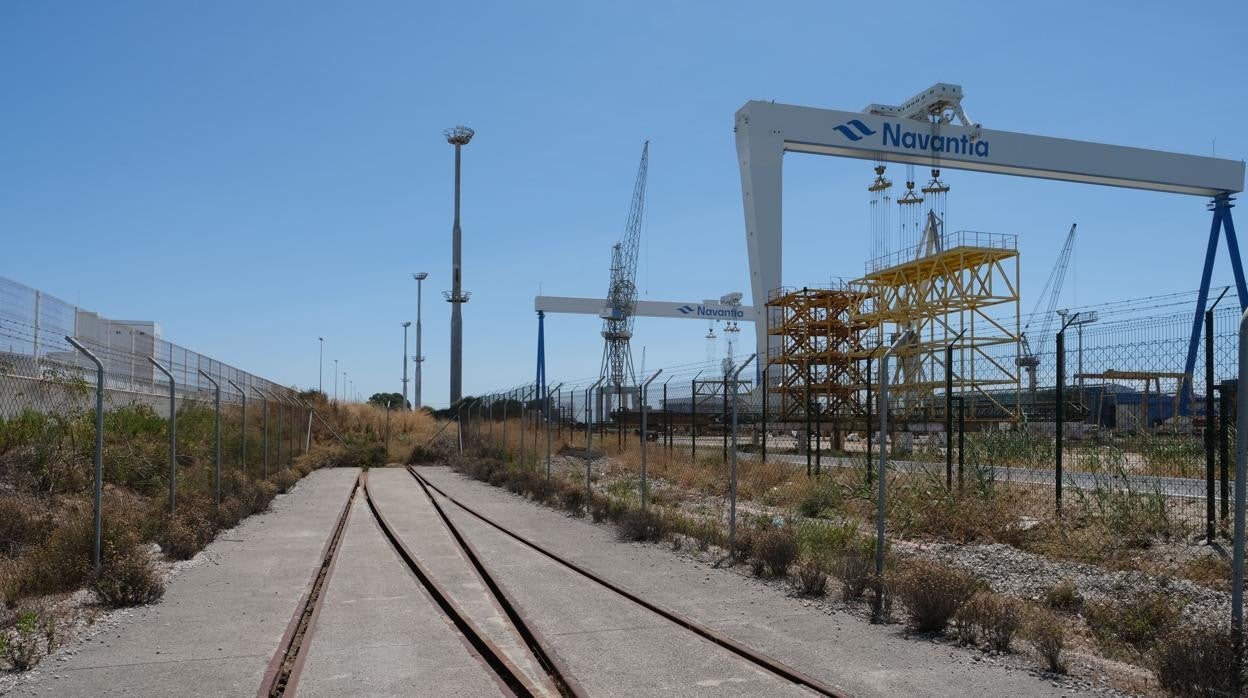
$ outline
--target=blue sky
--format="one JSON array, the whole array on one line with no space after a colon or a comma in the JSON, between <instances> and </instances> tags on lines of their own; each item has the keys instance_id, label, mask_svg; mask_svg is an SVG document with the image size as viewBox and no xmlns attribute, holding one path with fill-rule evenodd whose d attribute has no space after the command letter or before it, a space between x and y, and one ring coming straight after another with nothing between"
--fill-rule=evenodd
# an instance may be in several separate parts
<instances>
[{"instance_id":1,"label":"blue sky","mask_svg":"<svg viewBox=\"0 0 1248 698\"><path fill-rule=\"evenodd\" d=\"M536 293L600 296L606 292L610 246L621 234L642 141L651 140L649 192L638 282L643 297L686 301L749 288L732 114L749 98L851 110L872 102L896 103L938 80L964 85L968 113L990 128L1203 154L1243 159L1248 153L1244 2L1213 3L1202 8L1138 1L1128 13L1114 3L770 3L750 2L509 3L303 2L17 2L0 5L0 273L108 316L158 320L168 339L281 382L316 386L318 335L363 393L400 389L402 320L415 320L415 270L428 271L424 318L426 403L445 404L449 310L439 291L449 288L452 154L440 131L461 122L478 130L464 154L464 241L466 394L520 383L533 377ZM1032 308L1071 221L1080 223L1080 239L1064 302L1077 305L1196 287L1210 217L1202 199L949 171L948 228L1020 234L1024 314ZM860 273L869 249L868 162L789 155L786 170L784 283L797 286ZM602 349L594 318L548 317L548 371L552 379L596 374ZM702 361L706 354L702 323L639 319L634 350L651 367ZM1223 258L1214 282L1231 277Z\"/></svg>"}]
</instances>

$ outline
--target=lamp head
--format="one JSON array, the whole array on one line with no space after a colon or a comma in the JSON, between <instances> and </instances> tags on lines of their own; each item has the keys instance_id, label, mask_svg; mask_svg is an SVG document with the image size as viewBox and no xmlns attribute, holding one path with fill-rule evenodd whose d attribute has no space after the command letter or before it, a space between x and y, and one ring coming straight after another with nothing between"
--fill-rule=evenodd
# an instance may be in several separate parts
<instances>
[{"instance_id":1,"label":"lamp head","mask_svg":"<svg viewBox=\"0 0 1248 698\"><path fill-rule=\"evenodd\" d=\"M412 274L413 279L418 280L416 281L421 281L425 280L428 276L428 272L418 272Z\"/></svg>"},{"instance_id":2,"label":"lamp head","mask_svg":"<svg viewBox=\"0 0 1248 698\"><path fill-rule=\"evenodd\" d=\"M460 146L468 144L475 134L474 130L466 126L458 125L453 128L444 130L444 135L449 143L453 145Z\"/></svg>"}]
</instances>

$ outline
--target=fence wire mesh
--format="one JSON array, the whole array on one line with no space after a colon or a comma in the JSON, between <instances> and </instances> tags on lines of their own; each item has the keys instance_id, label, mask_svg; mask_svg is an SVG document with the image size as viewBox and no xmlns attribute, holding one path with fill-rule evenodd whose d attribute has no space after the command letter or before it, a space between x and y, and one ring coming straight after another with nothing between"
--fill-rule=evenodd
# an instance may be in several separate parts
<instances>
[{"instance_id":1,"label":"fence wire mesh","mask_svg":"<svg viewBox=\"0 0 1248 698\"><path fill-rule=\"evenodd\" d=\"M1061 340L1064 363L1059 382L1058 339L1052 336L1034 362L1034 386L1017 353L958 357L958 361L983 362L985 373L1007 364L1020 378L1015 386L937 391L915 398L894 383L887 434L878 433L878 362L860 369L871 381L834 407L816 398L796 412L780 409L780 397L759 384L770 376L750 366L735 385L718 364L668 368L648 387L599 385L595 380L551 380L545 400L540 386L529 384L466 400L461 409L467 450L489 455L495 464L478 476L601 518L620 518L646 504L665 527L696 539L700 546L727 545L734 498L739 536L781 527L795 531L805 556L831 545L840 556L871 549L877 510L874 476L881 443L887 451L885 518L890 551L946 546L1006 546L1049 559L1093 563L1106 571L1133 569L1228 589L1230 566L1204 539L1228 539L1228 496L1234 477L1238 310L1229 303L1212 313L1211 371L1206 371L1206 333L1202 332L1192 377L1184 373L1192 324L1191 310L1129 314L1110 307L1096 323L1070 324Z\"/></svg>"}]
</instances>

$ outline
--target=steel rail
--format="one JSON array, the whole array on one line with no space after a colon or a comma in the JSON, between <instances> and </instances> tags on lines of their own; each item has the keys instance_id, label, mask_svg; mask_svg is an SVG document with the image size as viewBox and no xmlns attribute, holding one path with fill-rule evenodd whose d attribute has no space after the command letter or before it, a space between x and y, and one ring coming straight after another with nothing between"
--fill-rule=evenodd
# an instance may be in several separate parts
<instances>
[{"instance_id":1,"label":"steel rail","mask_svg":"<svg viewBox=\"0 0 1248 698\"><path fill-rule=\"evenodd\" d=\"M834 698L848 698L848 694L843 693L775 659L757 652L676 612L663 608L576 564L532 541L515 533L472 509L417 473L411 465L406 467L411 476L424 486L436 492L467 513L513 539L600 585L752 663L777 676L826 696Z\"/></svg>"},{"instance_id":2,"label":"steel rail","mask_svg":"<svg viewBox=\"0 0 1248 698\"><path fill-rule=\"evenodd\" d=\"M580 698L588 695L571 675L566 666L549 647L538 631L530 626L517 609L518 605L510 594L485 568L475 547L470 544L452 522L434 496L429 492L428 485L418 479L424 493L466 557L486 585L530 650L539 661L562 695L568 695Z\"/></svg>"},{"instance_id":3,"label":"steel rail","mask_svg":"<svg viewBox=\"0 0 1248 698\"><path fill-rule=\"evenodd\" d=\"M365 500L379 528L396 553L434 601L491 671L495 673L507 689L518 696L540 696L546 694L533 680L523 673L454 600L448 591L438 583L396 533L384 516L373 499L365 476L363 483Z\"/></svg>"},{"instance_id":4,"label":"steel rail","mask_svg":"<svg viewBox=\"0 0 1248 698\"><path fill-rule=\"evenodd\" d=\"M269 698L285 695L288 691L293 695L307 655L307 651L325 596L324 591L337 560L337 552L341 542L356 494L365 475L361 473L357 478L339 515L333 531L322 552L321 563L313 574L312 582L298 604L294 615L288 624L277 650L267 667L257 694L259 698Z\"/></svg>"}]
</instances>

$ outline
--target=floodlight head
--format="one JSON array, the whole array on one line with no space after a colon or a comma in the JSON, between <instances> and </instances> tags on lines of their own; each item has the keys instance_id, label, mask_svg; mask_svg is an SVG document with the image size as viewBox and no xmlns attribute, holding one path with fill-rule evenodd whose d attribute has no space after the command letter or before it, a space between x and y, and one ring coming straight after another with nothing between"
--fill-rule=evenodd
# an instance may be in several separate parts
<instances>
[{"instance_id":1,"label":"floodlight head","mask_svg":"<svg viewBox=\"0 0 1248 698\"><path fill-rule=\"evenodd\" d=\"M466 126L458 125L453 128L444 130L444 135L449 143L453 145L460 146L468 144L475 134L474 130Z\"/></svg>"},{"instance_id":2,"label":"floodlight head","mask_svg":"<svg viewBox=\"0 0 1248 698\"><path fill-rule=\"evenodd\" d=\"M401 324L405 328L410 327L411 324L413 324L409 321L405 321Z\"/></svg>"},{"instance_id":3,"label":"floodlight head","mask_svg":"<svg viewBox=\"0 0 1248 698\"><path fill-rule=\"evenodd\" d=\"M428 276L428 272L418 272L412 274L413 279L418 280L416 281L421 281L425 280Z\"/></svg>"}]
</instances>

